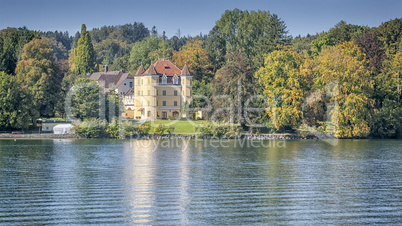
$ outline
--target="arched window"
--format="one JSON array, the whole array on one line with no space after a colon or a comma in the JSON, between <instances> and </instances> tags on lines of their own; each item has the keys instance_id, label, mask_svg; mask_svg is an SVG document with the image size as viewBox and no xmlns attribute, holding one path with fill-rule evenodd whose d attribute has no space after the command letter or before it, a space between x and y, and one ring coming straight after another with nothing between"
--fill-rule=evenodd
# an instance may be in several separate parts
<instances>
[{"instance_id":1,"label":"arched window","mask_svg":"<svg viewBox=\"0 0 402 226\"><path fill-rule=\"evenodd\" d=\"M173 84L177 85L178 83L178 76L176 74L174 75Z\"/></svg>"},{"instance_id":2,"label":"arched window","mask_svg":"<svg viewBox=\"0 0 402 226\"><path fill-rule=\"evenodd\" d=\"M167 84L167 76L164 74L162 78L162 84Z\"/></svg>"}]
</instances>

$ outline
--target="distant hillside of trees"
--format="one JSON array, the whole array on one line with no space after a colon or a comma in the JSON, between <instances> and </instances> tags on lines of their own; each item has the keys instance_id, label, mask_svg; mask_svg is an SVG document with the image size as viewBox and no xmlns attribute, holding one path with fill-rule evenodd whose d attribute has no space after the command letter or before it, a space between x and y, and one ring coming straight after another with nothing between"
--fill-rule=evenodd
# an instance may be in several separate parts
<instances>
[{"instance_id":1,"label":"distant hillside of trees","mask_svg":"<svg viewBox=\"0 0 402 226\"><path fill-rule=\"evenodd\" d=\"M142 62L145 68L160 58L169 59L182 68L186 62L193 75L193 94L208 96L225 95L233 98L235 107L246 102L251 95L265 96L269 101L268 109L260 97L250 102L249 106L267 108L267 112L253 112L246 116L254 123L265 123L272 132L290 131L295 132L306 131L306 126L339 138L366 137L396 138L402 136L402 119L400 74L402 70L402 18L397 18L383 23L377 27L354 25L341 21L325 32L304 36L290 37L284 20L268 11L251 11L235 9L225 11L207 35L182 36L179 30L176 36L167 38L164 31L160 33L155 27L148 28L139 22L129 24L97 28L87 31L84 24L81 31L73 35L59 31L50 32L33 31L26 28L8 28L0 31L0 107L0 129L27 129L38 117L64 116L64 98L69 88L82 79L84 74L105 70L103 65L108 65L109 70L125 70L134 74ZM214 109L225 107L229 102L217 98L212 101ZM224 123L232 120L225 110L214 117ZM250 126L243 116L233 119L245 129ZM194 100L190 106L202 108L207 103L203 100ZM333 106L329 103L337 103L338 116L327 114ZM241 92L238 96L238 81L241 81ZM97 101L95 96L87 101Z\"/></svg>"}]
</instances>

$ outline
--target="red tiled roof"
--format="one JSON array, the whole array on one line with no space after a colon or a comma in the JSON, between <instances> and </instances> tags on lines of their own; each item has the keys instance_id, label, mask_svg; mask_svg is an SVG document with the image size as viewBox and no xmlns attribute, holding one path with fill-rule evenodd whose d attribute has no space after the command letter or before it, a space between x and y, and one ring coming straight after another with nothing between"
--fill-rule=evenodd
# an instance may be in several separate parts
<instances>
[{"instance_id":1,"label":"red tiled roof","mask_svg":"<svg viewBox=\"0 0 402 226\"><path fill-rule=\"evenodd\" d=\"M152 65L142 74L145 75L156 75L157 73L155 69L154 65Z\"/></svg>"},{"instance_id":2,"label":"red tiled roof","mask_svg":"<svg viewBox=\"0 0 402 226\"><path fill-rule=\"evenodd\" d=\"M181 70L171 62L169 60L161 59L159 60L148 68L149 69L142 74L145 75L151 75L149 74L158 75L162 75L164 74L168 76L179 75L181 74Z\"/></svg>"}]
</instances>

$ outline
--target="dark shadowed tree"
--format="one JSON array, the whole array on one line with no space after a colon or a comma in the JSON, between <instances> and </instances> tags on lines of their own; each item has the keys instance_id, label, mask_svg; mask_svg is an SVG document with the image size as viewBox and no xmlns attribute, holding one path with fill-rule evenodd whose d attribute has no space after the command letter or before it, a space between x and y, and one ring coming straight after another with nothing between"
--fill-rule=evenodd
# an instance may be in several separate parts
<instances>
[{"instance_id":1,"label":"dark shadowed tree","mask_svg":"<svg viewBox=\"0 0 402 226\"><path fill-rule=\"evenodd\" d=\"M383 44L385 48L387 53L391 54L395 54L398 50L402 51L399 47L401 42L402 42L402 18L396 19L384 23L379 26L380 27L373 29L376 34L378 38Z\"/></svg>"},{"instance_id":2,"label":"dark shadowed tree","mask_svg":"<svg viewBox=\"0 0 402 226\"><path fill-rule=\"evenodd\" d=\"M0 31L0 71L3 71L8 74L15 74L15 70L18 62L20 60L24 45L36 37L39 37L38 32L30 31L25 27L22 28L8 28Z\"/></svg>"},{"instance_id":3,"label":"dark shadowed tree","mask_svg":"<svg viewBox=\"0 0 402 226\"><path fill-rule=\"evenodd\" d=\"M379 72L381 68L383 59L384 59L385 55L385 53L382 47L382 43L378 40L376 35L372 32L367 32L362 35L355 38L354 42L358 45L361 51L366 54L366 58L368 61L371 67L375 72Z\"/></svg>"},{"instance_id":4,"label":"dark shadowed tree","mask_svg":"<svg viewBox=\"0 0 402 226\"><path fill-rule=\"evenodd\" d=\"M9 75L3 72L0 72L0 130L15 128L16 129L27 129L32 119L30 114L35 110L32 105L31 96L27 93L27 89L22 87L20 83L18 83L16 77L12 75Z\"/></svg>"},{"instance_id":5,"label":"dark shadowed tree","mask_svg":"<svg viewBox=\"0 0 402 226\"><path fill-rule=\"evenodd\" d=\"M239 52L229 52L226 57L226 63L222 68L218 70L215 76L215 80L213 82L213 98L212 103L215 110L219 108L231 107L230 104L230 100L233 103L232 114L228 111L223 111L219 114L217 114L217 120L221 121L230 122L231 120L240 124L244 127L246 123L243 117L243 106L249 97L255 94L256 84L255 86L253 71L250 63L245 53ZM220 95L226 95L231 98L216 98Z\"/></svg>"}]
</instances>

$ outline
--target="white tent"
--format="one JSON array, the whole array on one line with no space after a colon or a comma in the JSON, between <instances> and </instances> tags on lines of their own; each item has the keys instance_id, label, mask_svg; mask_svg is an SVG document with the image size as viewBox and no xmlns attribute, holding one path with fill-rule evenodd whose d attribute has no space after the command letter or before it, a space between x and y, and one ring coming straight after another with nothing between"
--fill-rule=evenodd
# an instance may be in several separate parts
<instances>
[{"instance_id":1,"label":"white tent","mask_svg":"<svg viewBox=\"0 0 402 226\"><path fill-rule=\"evenodd\" d=\"M71 124L59 124L57 125L53 128L54 135L55 134L69 134L71 130L73 127L73 125Z\"/></svg>"}]
</instances>

